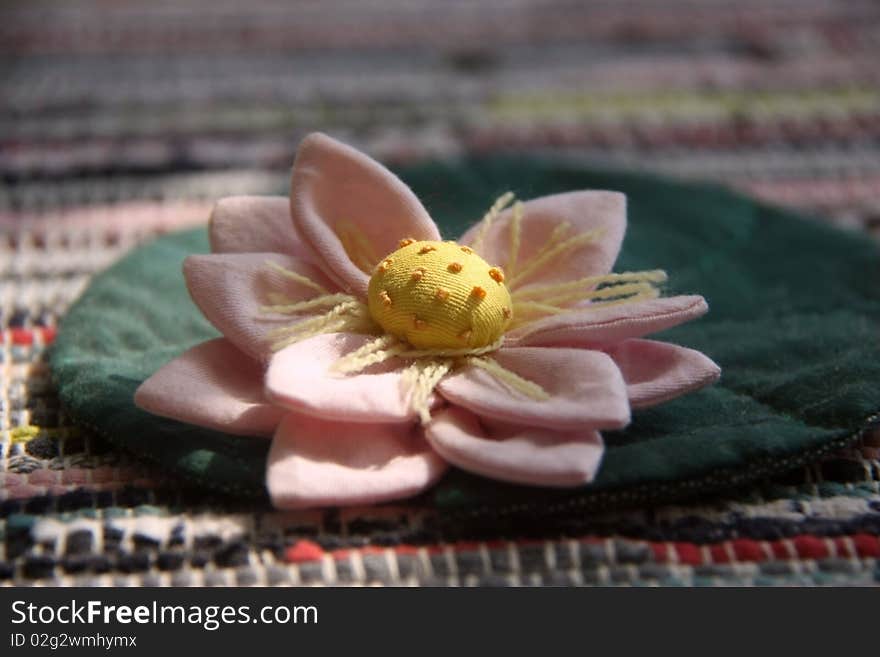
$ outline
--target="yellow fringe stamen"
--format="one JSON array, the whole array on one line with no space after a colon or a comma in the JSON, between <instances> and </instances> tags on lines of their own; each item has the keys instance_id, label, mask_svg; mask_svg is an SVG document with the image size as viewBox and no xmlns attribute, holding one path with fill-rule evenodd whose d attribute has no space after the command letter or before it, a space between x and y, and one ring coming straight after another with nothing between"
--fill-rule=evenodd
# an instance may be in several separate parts
<instances>
[{"instance_id":1,"label":"yellow fringe stamen","mask_svg":"<svg viewBox=\"0 0 880 657\"><path fill-rule=\"evenodd\" d=\"M669 278L664 270L648 270L644 271L615 273L586 277L573 281L548 285L530 287L511 294L515 300L522 300L534 297L545 297L585 288L593 288L599 285L632 282L646 282L658 284L666 282Z\"/></svg>"},{"instance_id":2,"label":"yellow fringe stamen","mask_svg":"<svg viewBox=\"0 0 880 657\"><path fill-rule=\"evenodd\" d=\"M567 222L562 222L556 226L555 226L549 237L538 251L533 256L533 258L541 256L557 244L565 239L568 234L572 229L571 224Z\"/></svg>"},{"instance_id":3,"label":"yellow fringe stamen","mask_svg":"<svg viewBox=\"0 0 880 657\"><path fill-rule=\"evenodd\" d=\"M307 310L330 306L335 306L341 303L354 300L353 296L345 294L340 293L319 296L305 301L295 303L261 306L261 312L285 314L297 314Z\"/></svg>"},{"instance_id":4,"label":"yellow fringe stamen","mask_svg":"<svg viewBox=\"0 0 880 657\"><path fill-rule=\"evenodd\" d=\"M362 272L369 273L372 268L372 265L369 259L363 252L358 249L356 244L352 240L351 235L342 232L338 235L344 249L354 263Z\"/></svg>"},{"instance_id":5,"label":"yellow fringe stamen","mask_svg":"<svg viewBox=\"0 0 880 657\"><path fill-rule=\"evenodd\" d=\"M539 385L521 377L517 374L503 367L496 361L490 358L469 358L468 363L489 372L492 376L506 385L513 390L538 401L544 401L549 399L550 395Z\"/></svg>"},{"instance_id":6,"label":"yellow fringe stamen","mask_svg":"<svg viewBox=\"0 0 880 657\"><path fill-rule=\"evenodd\" d=\"M407 345L393 336L383 335L367 343L361 347L336 361L332 367L333 371L345 374L357 373L374 364L383 362L397 355L406 350Z\"/></svg>"},{"instance_id":7,"label":"yellow fringe stamen","mask_svg":"<svg viewBox=\"0 0 880 657\"><path fill-rule=\"evenodd\" d=\"M269 268L286 277L300 284L315 290L320 293L325 294L330 293L324 287L305 276L296 272L285 268L277 263L267 260L265 263Z\"/></svg>"},{"instance_id":8,"label":"yellow fringe stamen","mask_svg":"<svg viewBox=\"0 0 880 657\"><path fill-rule=\"evenodd\" d=\"M511 324L510 329L516 329L544 318L550 315L561 315L573 311L569 308L561 310L555 307L545 310L538 307L531 308L517 309L520 314ZM656 298L660 295L656 290L652 292L607 302L598 302L585 307L586 310L602 308Z\"/></svg>"},{"instance_id":9,"label":"yellow fringe stamen","mask_svg":"<svg viewBox=\"0 0 880 657\"><path fill-rule=\"evenodd\" d=\"M417 413L422 424L426 424L431 420L429 404L430 397L436 387L442 379L453 368L453 362L448 359L439 360L415 361L404 371L401 384L410 391L410 406Z\"/></svg>"},{"instance_id":10,"label":"yellow fringe stamen","mask_svg":"<svg viewBox=\"0 0 880 657\"><path fill-rule=\"evenodd\" d=\"M336 233L346 252L355 264L366 273L370 273L381 259L375 252L371 243L362 230L355 224L349 221L341 221L336 226Z\"/></svg>"},{"instance_id":11,"label":"yellow fringe stamen","mask_svg":"<svg viewBox=\"0 0 880 657\"><path fill-rule=\"evenodd\" d=\"M493 352L500 348L503 343L503 338L490 345L479 348L446 349L428 350L418 350L410 349L401 353L401 356L408 358L458 358L466 356L478 356Z\"/></svg>"},{"instance_id":12,"label":"yellow fringe stamen","mask_svg":"<svg viewBox=\"0 0 880 657\"><path fill-rule=\"evenodd\" d=\"M414 360L449 359L480 356L497 350L504 343L502 338L492 344L481 348L441 349L433 349L421 350L412 348L409 344L394 337L386 335L364 345L357 350L345 356L334 364L333 371L350 374L359 372L370 366L395 357Z\"/></svg>"},{"instance_id":13,"label":"yellow fringe stamen","mask_svg":"<svg viewBox=\"0 0 880 657\"><path fill-rule=\"evenodd\" d=\"M368 332L372 327L372 322L366 305L356 300L352 300L338 304L325 314L298 322L292 325L279 328L269 333L270 337L281 338L272 344L272 349L276 351L295 343L317 335L343 331L348 331L360 333Z\"/></svg>"},{"instance_id":14,"label":"yellow fringe stamen","mask_svg":"<svg viewBox=\"0 0 880 657\"><path fill-rule=\"evenodd\" d=\"M522 202L517 201L512 208L512 214L510 224L510 256L505 268L507 276L513 277L517 264L517 260L521 244L521 224L524 213L524 206Z\"/></svg>"},{"instance_id":15,"label":"yellow fringe stamen","mask_svg":"<svg viewBox=\"0 0 880 657\"><path fill-rule=\"evenodd\" d=\"M544 303L551 305L558 305L575 301L605 300L617 297L625 297L652 291L657 289L648 282L639 282L637 283L628 283L599 288L588 292L583 292L575 291L548 297L543 300Z\"/></svg>"},{"instance_id":16,"label":"yellow fringe stamen","mask_svg":"<svg viewBox=\"0 0 880 657\"><path fill-rule=\"evenodd\" d=\"M605 307L624 304L639 301L657 298L660 296L660 291L655 288L649 288L644 291L634 295L615 300L590 304L586 308L601 307Z\"/></svg>"},{"instance_id":17,"label":"yellow fringe stamen","mask_svg":"<svg viewBox=\"0 0 880 657\"><path fill-rule=\"evenodd\" d=\"M547 245L529 261L527 265L515 275L511 277L507 286L513 290L525 279L552 260L568 252L595 241L602 231L597 230L576 235L548 247Z\"/></svg>"},{"instance_id":18,"label":"yellow fringe stamen","mask_svg":"<svg viewBox=\"0 0 880 657\"><path fill-rule=\"evenodd\" d=\"M409 344L388 335L383 335L365 344L353 352L339 359L332 367L332 371L342 374L354 374L362 371L368 367L396 357L413 361L404 372L402 384L406 390L411 391L410 403L424 424L431 420L428 403L432 392L446 374L454 367L457 360L466 357L468 362L482 361L479 357L498 349L501 345L501 340L494 344L477 349L437 350L413 350ZM493 368L490 364L490 370L507 372L506 382L531 396L535 396L535 390L540 387L498 366Z\"/></svg>"},{"instance_id":19,"label":"yellow fringe stamen","mask_svg":"<svg viewBox=\"0 0 880 657\"><path fill-rule=\"evenodd\" d=\"M575 311L586 311L626 303L659 297L659 290L647 282L612 286L585 293L581 292L574 292L549 298L545 301L523 300L514 302L514 322L510 328L516 328L549 315L559 315ZM571 300L578 301L592 300L592 303L574 308L570 306L558 305Z\"/></svg>"},{"instance_id":20,"label":"yellow fringe stamen","mask_svg":"<svg viewBox=\"0 0 880 657\"><path fill-rule=\"evenodd\" d=\"M518 319L521 315L530 311L535 311L541 314L561 314L567 312L571 312L571 308L561 307L536 301L525 301L514 304L515 313Z\"/></svg>"},{"instance_id":21,"label":"yellow fringe stamen","mask_svg":"<svg viewBox=\"0 0 880 657\"><path fill-rule=\"evenodd\" d=\"M500 213L516 198L512 192L506 192L496 200L486 213L483 218L477 235L470 247L475 251L479 251L486 236L492 224Z\"/></svg>"}]
</instances>

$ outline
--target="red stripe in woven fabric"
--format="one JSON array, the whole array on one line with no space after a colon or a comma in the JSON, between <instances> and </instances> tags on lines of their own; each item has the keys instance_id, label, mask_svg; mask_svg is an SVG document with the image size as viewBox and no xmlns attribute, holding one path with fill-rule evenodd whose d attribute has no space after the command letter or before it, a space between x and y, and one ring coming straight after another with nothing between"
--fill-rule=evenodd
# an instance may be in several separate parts
<instances>
[{"instance_id":1,"label":"red stripe in woven fabric","mask_svg":"<svg viewBox=\"0 0 880 657\"><path fill-rule=\"evenodd\" d=\"M851 537L858 557L867 557L880 558L880 538L872 535L864 534L858 534Z\"/></svg>"},{"instance_id":2,"label":"red stripe in woven fabric","mask_svg":"<svg viewBox=\"0 0 880 657\"><path fill-rule=\"evenodd\" d=\"M796 550L800 558L813 559L820 559L830 556L828 548L824 538L808 535L795 537L793 540Z\"/></svg>"},{"instance_id":3,"label":"red stripe in woven fabric","mask_svg":"<svg viewBox=\"0 0 880 657\"><path fill-rule=\"evenodd\" d=\"M305 540L301 540L288 548L285 553L285 560L292 563L301 563L321 560L325 553L321 546L311 541Z\"/></svg>"},{"instance_id":4,"label":"red stripe in woven fabric","mask_svg":"<svg viewBox=\"0 0 880 657\"><path fill-rule=\"evenodd\" d=\"M782 560L792 558L791 552L785 542L781 541L775 541L770 544L770 549L775 559Z\"/></svg>"},{"instance_id":5,"label":"red stripe in woven fabric","mask_svg":"<svg viewBox=\"0 0 880 657\"><path fill-rule=\"evenodd\" d=\"M737 561L752 561L759 562L767 559L767 555L761 543L746 539L738 539L732 542L733 551Z\"/></svg>"},{"instance_id":6,"label":"red stripe in woven fabric","mask_svg":"<svg viewBox=\"0 0 880 657\"><path fill-rule=\"evenodd\" d=\"M56 329L52 327L37 327L32 329L16 328L12 328L4 331L4 343L9 343L19 346L30 346L36 342L47 345L54 341L56 334Z\"/></svg>"},{"instance_id":7,"label":"red stripe in woven fabric","mask_svg":"<svg viewBox=\"0 0 880 657\"><path fill-rule=\"evenodd\" d=\"M676 543L675 547L678 563L689 565L699 565L703 563L703 552L701 546L691 543Z\"/></svg>"},{"instance_id":8,"label":"red stripe in woven fabric","mask_svg":"<svg viewBox=\"0 0 880 657\"><path fill-rule=\"evenodd\" d=\"M802 535L776 541L759 541L748 539L738 539L705 545L696 543L676 542L633 542L650 547L654 561L661 563L676 563L695 566L709 563L760 562L770 560L822 559L830 557L853 558L880 558L880 537L867 534L858 534L850 536L830 538L808 535ZM300 563L319 560L328 554L335 560L349 559L353 553L372 554L384 552L387 548L354 548L325 551L316 542L301 540L286 549L285 560L290 563ZM404 544L390 548L397 556L414 555L422 548L430 554L449 550L453 553L471 552L484 548L491 550L507 549L510 544L517 548L534 545L535 541L515 542L493 541L489 543L481 542L461 542L453 544L436 544L421 546ZM606 540L594 537L588 537L577 541L586 544L597 544Z\"/></svg>"},{"instance_id":9,"label":"red stripe in woven fabric","mask_svg":"<svg viewBox=\"0 0 880 657\"><path fill-rule=\"evenodd\" d=\"M729 563L732 559L732 551L727 549L730 547L730 543L723 543L721 544L715 544L711 546L709 550L712 563Z\"/></svg>"}]
</instances>

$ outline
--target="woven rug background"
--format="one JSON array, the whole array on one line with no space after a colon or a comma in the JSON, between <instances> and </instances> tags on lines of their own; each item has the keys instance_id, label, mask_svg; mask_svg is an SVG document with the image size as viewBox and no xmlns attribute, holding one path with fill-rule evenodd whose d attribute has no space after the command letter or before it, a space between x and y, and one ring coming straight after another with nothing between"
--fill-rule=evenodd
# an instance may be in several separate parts
<instances>
[{"instance_id":1,"label":"woven rug background","mask_svg":"<svg viewBox=\"0 0 880 657\"><path fill-rule=\"evenodd\" d=\"M413 504L322 512L280 513L197 491L140 465L70 424L59 407L43 357L65 310L96 273L134 246L162 231L204 222L215 199L232 194L283 193L298 138L315 128L331 133L392 164L469 153L526 152L720 182L761 198L815 212L846 229L880 233L880 4L870 0L638 0L597 2L501 0L436 2L407 0L277 2L80 0L62 3L33 1L0 5L0 475L0 584L295 584L880 584L880 433L805 470L721 498L685 505L594 514L572 513L483 529Z\"/></svg>"}]
</instances>

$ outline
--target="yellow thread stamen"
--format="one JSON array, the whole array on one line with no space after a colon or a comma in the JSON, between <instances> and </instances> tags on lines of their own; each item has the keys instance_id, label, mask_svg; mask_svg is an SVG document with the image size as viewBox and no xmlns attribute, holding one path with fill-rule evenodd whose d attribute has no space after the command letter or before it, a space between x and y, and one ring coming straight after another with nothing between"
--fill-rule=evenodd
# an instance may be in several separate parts
<instances>
[{"instance_id":1,"label":"yellow thread stamen","mask_svg":"<svg viewBox=\"0 0 880 657\"><path fill-rule=\"evenodd\" d=\"M307 329L320 324L324 320L330 318L335 318L356 309L363 305L356 300L341 303L335 306L325 314L308 318L295 323L272 330L266 335L273 337L291 334Z\"/></svg>"},{"instance_id":2,"label":"yellow thread stamen","mask_svg":"<svg viewBox=\"0 0 880 657\"><path fill-rule=\"evenodd\" d=\"M383 362L394 357L415 361L422 360L453 359L465 357L478 357L495 351L503 345L503 338L490 345L479 348L442 349L415 350L407 343L389 335L383 335L364 345L355 351L339 359L333 366L333 370L342 373L357 373L371 365Z\"/></svg>"},{"instance_id":3,"label":"yellow thread stamen","mask_svg":"<svg viewBox=\"0 0 880 657\"><path fill-rule=\"evenodd\" d=\"M437 288L436 293L435 291L435 296L438 301L447 301L450 295L449 291L443 288Z\"/></svg>"},{"instance_id":4,"label":"yellow thread stamen","mask_svg":"<svg viewBox=\"0 0 880 657\"><path fill-rule=\"evenodd\" d=\"M313 327L311 330L299 332L287 338L272 344L273 351L277 351L296 343L316 336L331 333L343 332L352 333L369 333L375 329L375 325L370 322L368 318L357 316L352 317L328 318L322 325Z\"/></svg>"},{"instance_id":5,"label":"yellow thread stamen","mask_svg":"<svg viewBox=\"0 0 880 657\"><path fill-rule=\"evenodd\" d=\"M426 358L453 358L469 356L478 356L493 352L500 348L503 343L503 338L498 338L500 339L488 346L476 348L446 349L414 350L410 349L401 353L401 357L413 359Z\"/></svg>"},{"instance_id":6,"label":"yellow thread stamen","mask_svg":"<svg viewBox=\"0 0 880 657\"><path fill-rule=\"evenodd\" d=\"M469 342L474 332L470 329L466 329L459 334L458 337L460 339L465 343Z\"/></svg>"},{"instance_id":7,"label":"yellow thread stamen","mask_svg":"<svg viewBox=\"0 0 880 657\"><path fill-rule=\"evenodd\" d=\"M317 335L339 331L366 333L374 332L376 328L367 306L350 295L339 293L332 294L320 285L302 274L287 269L271 261L266 261L266 267L299 284L319 292L320 296L302 301L294 301L281 292L271 291L267 296L274 303L260 307L261 312L294 315L306 313L304 317L294 323L276 328L266 335L276 341L270 346L276 351L302 340ZM308 312L322 308L332 306L328 311L316 316Z\"/></svg>"},{"instance_id":8,"label":"yellow thread stamen","mask_svg":"<svg viewBox=\"0 0 880 657\"><path fill-rule=\"evenodd\" d=\"M331 369L340 373L349 373L360 372L371 365L385 361L401 352L406 350L407 345L398 341L394 336L384 335L378 337L336 361Z\"/></svg>"},{"instance_id":9,"label":"yellow thread stamen","mask_svg":"<svg viewBox=\"0 0 880 657\"><path fill-rule=\"evenodd\" d=\"M423 278L426 273L426 268L417 268L412 271L410 275L411 279L415 281L419 281Z\"/></svg>"},{"instance_id":10,"label":"yellow thread stamen","mask_svg":"<svg viewBox=\"0 0 880 657\"><path fill-rule=\"evenodd\" d=\"M646 292L656 289L650 283L644 282L638 283L630 283L605 287L588 292L581 292L577 291L546 297L542 302L553 305L559 305L591 300L610 299L616 297L623 297Z\"/></svg>"},{"instance_id":11,"label":"yellow thread stamen","mask_svg":"<svg viewBox=\"0 0 880 657\"><path fill-rule=\"evenodd\" d=\"M364 250L364 243L359 241L354 233L357 230L350 223L342 223L337 230L337 235L345 251L353 262L364 272L368 272L373 268L373 264L378 261L378 258L371 260Z\"/></svg>"},{"instance_id":12,"label":"yellow thread stamen","mask_svg":"<svg viewBox=\"0 0 880 657\"><path fill-rule=\"evenodd\" d=\"M382 291L379 296L382 302L385 307L390 307L393 303L391 298L387 291Z\"/></svg>"},{"instance_id":13,"label":"yellow thread stamen","mask_svg":"<svg viewBox=\"0 0 880 657\"><path fill-rule=\"evenodd\" d=\"M610 301L596 302L592 303L584 307L590 309L600 307L604 307L634 302L643 300L656 298L660 296L660 291L655 288L651 288L640 293L620 299Z\"/></svg>"},{"instance_id":14,"label":"yellow thread stamen","mask_svg":"<svg viewBox=\"0 0 880 657\"><path fill-rule=\"evenodd\" d=\"M521 202L517 201L512 208L512 214L510 224L510 256L506 266L508 273L512 276L517 265L517 261L521 242L521 223L524 213L524 206Z\"/></svg>"},{"instance_id":15,"label":"yellow thread stamen","mask_svg":"<svg viewBox=\"0 0 880 657\"><path fill-rule=\"evenodd\" d=\"M448 360L434 360L425 362L416 361L405 371L401 383L409 388L411 392L409 403L411 408L417 413L422 424L427 424L430 420L430 413L429 400L433 391L442 379L452 369L452 362Z\"/></svg>"},{"instance_id":16,"label":"yellow thread stamen","mask_svg":"<svg viewBox=\"0 0 880 657\"><path fill-rule=\"evenodd\" d=\"M472 249L466 246L461 246L460 249L463 252L469 255L473 254L474 253Z\"/></svg>"},{"instance_id":17,"label":"yellow thread stamen","mask_svg":"<svg viewBox=\"0 0 880 657\"><path fill-rule=\"evenodd\" d=\"M328 294L328 290L319 284L313 281L307 277L294 271L285 268L277 263L268 260L264 262L266 266L287 278L295 281L300 284L313 289L324 294Z\"/></svg>"},{"instance_id":18,"label":"yellow thread stamen","mask_svg":"<svg viewBox=\"0 0 880 657\"><path fill-rule=\"evenodd\" d=\"M547 401L551 396L539 385L521 377L517 374L503 367L496 361L490 358L469 358L467 362L470 364L485 370L513 390L538 401Z\"/></svg>"},{"instance_id":19,"label":"yellow thread stamen","mask_svg":"<svg viewBox=\"0 0 880 657\"><path fill-rule=\"evenodd\" d=\"M512 312L511 308L507 307L502 308L502 313L505 319L511 319L512 317Z\"/></svg>"},{"instance_id":20,"label":"yellow thread stamen","mask_svg":"<svg viewBox=\"0 0 880 657\"><path fill-rule=\"evenodd\" d=\"M429 324L425 320L418 317L413 317L413 325L416 330L425 330Z\"/></svg>"},{"instance_id":21,"label":"yellow thread stamen","mask_svg":"<svg viewBox=\"0 0 880 657\"><path fill-rule=\"evenodd\" d=\"M586 292L577 293L576 300L581 301L612 299L616 297L622 297L645 293L656 290L649 283L632 283L612 286ZM572 308L556 305L562 302L571 300L571 294L551 297L541 301L524 300L520 301L515 300L513 305L517 308L541 308L552 309L559 312L570 312ZM578 307L579 310L588 309L590 305Z\"/></svg>"},{"instance_id":22,"label":"yellow thread stamen","mask_svg":"<svg viewBox=\"0 0 880 657\"><path fill-rule=\"evenodd\" d=\"M525 301L523 302L515 302L514 305L515 310L518 317L526 313L531 310L540 312L546 314L559 314L568 312L572 309L552 305L534 301Z\"/></svg>"},{"instance_id":23,"label":"yellow thread stamen","mask_svg":"<svg viewBox=\"0 0 880 657\"><path fill-rule=\"evenodd\" d=\"M393 260L389 258L384 260L377 266L376 271L383 273L387 271L391 266L393 264Z\"/></svg>"},{"instance_id":24,"label":"yellow thread stamen","mask_svg":"<svg viewBox=\"0 0 880 657\"><path fill-rule=\"evenodd\" d=\"M364 271L368 272L372 270L375 263L379 262L380 259L373 249L372 244L360 227L349 221L338 222L336 228L336 232L346 251L354 262Z\"/></svg>"},{"instance_id":25,"label":"yellow thread stamen","mask_svg":"<svg viewBox=\"0 0 880 657\"><path fill-rule=\"evenodd\" d=\"M590 288L603 284L630 282L648 282L657 284L667 282L668 276L664 270L647 270L638 272L625 272L586 277L569 282L540 286L533 286L526 289L519 290L511 295L516 299L524 299L534 297L545 297L584 288Z\"/></svg>"},{"instance_id":26,"label":"yellow thread stamen","mask_svg":"<svg viewBox=\"0 0 880 657\"><path fill-rule=\"evenodd\" d=\"M659 291L656 286L666 281L668 277L664 270L647 270L638 272L625 272L586 277L564 283L530 287L511 294L517 318L509 328L515 328L536 320L545 315L556 315L573 311L572 305L587 301L592 303L577 306L577 310L582 311L659 297Z\"/></svg>"},{"instance_id":27,"label":"yellow thread stamen","mask_svg":"<svg viewBox=\"0 0 880 657\"><path fill-rule=\"evenodd\" d=\"M541 304L536 304L532 307L526 307L516 306L516 317L508 328L509 331L535 321L547 315L560 315L572 312L572 308L562 308L554 306L545 309L541 308ZM641 293L610 301L598 301L579 307L578 311L590 311L617 305L629 304L640 301L653 299L659 297L659 290L652 289ZM527 304L532 304L535 302L523 302Z\"/></svg>"},{"instance_id":28,"label":"yellow thread stamen","mask_svg":"<svg viewBox=\"0 0 880 657\"><path fill-rule=\"evenodd\" d=\"M572 226L567 222L563 222L555 226L548 238L542 246L532 257L532 261L537 258L542 258L562 241L570 230ZM513 282L520 277L521 271L514 275L511 263L507 264L510 286ZM513 264L514 269L517 264L515 260ZM518 227L517 232L521 232ZM513 294L513 289L510 293Z\"/></svg>"},{"instance_id":29,"label":"yellow thread stamen","mask_svg":"<svg viewBox=\"0 0 880 657\"><path fill-rule=\"evenodd\" d=\"M419 254L423 255L437 250L437 247L432 245L427 245L423 247L419 250Z\"/></svg>"},{"instance_id":30,"label":"yellow thread stamen","mask_svg":"<svg viewBox=\"0 0 880 657\"><path fill-rule=\"evenodd\" d=\"M412 238L405 238L400 240L398 244L398 248L402 248L406 246L408 246L414 243L416 241Z\"/></svg>"},{"instance_id":31,"label":"yellow thread stamen","mask_svg":"<svg viewBox=\"0 0 880 657\"><path fill-rule=\"evenodd\" d=\"M270 305L286 305L294 302L289 295L282 293L274 291L270 291L265 293Z\"/></svg>"},{"instance_id":32,"label":"yellow thread stamen","mask_svg":"<svg viewBox=\"0 0 880 657\"><path fill-rule=\"evenodd\" d=\"M338 227L336 234L344 250L353 261L355 259L354 246L348 233L344 228Z\"/></svg>"},{"instance_id":33,"label":"yellow thread stamen","mask_svg":"<svg viewBox=\"0 0 880 657\"><path fill-rule=\"evenodd\" d=\"M595 241L601 232L597 230L576 235L556 244L529 261L527 265L512 278L509 283L509 287L513 288L548 262L561 255L566 252L574 250L579 247Z\"/></svg>"},{"instance_id":34,"label":"yellow thread stamen","mask_svg":"<svg viewBox=\"0 0 880 657\"><path fill-rule=\"evenodd\" d=\"M586 311L655 298L659 297L659 290L646 284L640 284L630 288L629 292L622 293L619 289L613 294L609 291L614 288L604 288L597 292L593 302L576 308L547 304L530 300L514 302L514 306L516 314L516 319L508 329L516 328L536 320L545 315L558 315L578 311ZM604 298L614 299L609 301L601 300ZM615 299L618 295L623 297ZM620 288L624 286L616 286Z\"/></svg>"},{"instance_id":35,"label":"yellow thread stamen","mask_svg":"<svg viewBox=\"0 0 880 657\"><path fill-rule=\"evenodd\" d=\"M611 299L617 297L628 296L653 290L656 289L649 283L625 283L627 284L615 285L601 288L582 294L581 299L586 300L590 300ZM556 303L552 298L547 300L550 303Z\"/></svg>"},{"instance_id":36,"label":"yellow thread stamen","mask_svg":"<svg viewBox=\"0 0 880 657\"><path fill-rule=\"evenodd\" d=\"M369 312L365 305L358 301L354 300L341 303L322 315L298 322L292 325L278 328L268 333L270 338L281 338L271 346L276 351L307 338L326 333L336 332L342 330L349 330L353 332L366 332L371 325Z\"/></svg>"},{"instance_id":37,"label":"yellow thread stamen","mask_svg":"<svg viewBox=\"0 0 880 657\"><path fill-rule=\"evenodd\" d=\"M334 306L339 303L355 299L350 295L339 293L335 294L325 295L296 303L260 306L261 312L286 314L296 314L308 310L328 306Z\"/></svg>"},{"instance_id":38,"label":"yellow thread stamen","mask_svg":"<svg viewBox=\"0 0 880 657\"><path fill-rule=\"evenodd\" d=\"M568 222L562 222L555 227L539 251L534 254L533 257L541 256L547 251L563 240L570 231L572 225Z\"/></svg>"},{"instance_id":39,"label":"yellow thread stamen","mask_svg":"<svg viewBox=\"0 0 880 657\"><path fill-rule=\"evenodd\" d=\"M479 251L490 227L497 217L515 198L513 192L506 192L494 202L483 218L477 235L471 246L474 250Z\"/></svg>"},{"instance_id":40,"label":"yellow thread stamen","mask_svg":"<svg viewBox=\"0 0 880 657\"><path fill-rule=\"evenodd\" d=\"M480 299L484 299L487 295L486 289L480 286L474 286L472 289L471 294L476 297Z\"/></svg>"},{"instance_id":41,"label":"yellow thread stamen","mask_svg":"<svg viewBox=\"0 0 880 657\"><path fill-rule=\"evenodd\" d=\"M461 263L455 262L453 262L448 265L448 270L453 273L457 273L461 272L463 267Z\"/></svg>"}]
</instances>

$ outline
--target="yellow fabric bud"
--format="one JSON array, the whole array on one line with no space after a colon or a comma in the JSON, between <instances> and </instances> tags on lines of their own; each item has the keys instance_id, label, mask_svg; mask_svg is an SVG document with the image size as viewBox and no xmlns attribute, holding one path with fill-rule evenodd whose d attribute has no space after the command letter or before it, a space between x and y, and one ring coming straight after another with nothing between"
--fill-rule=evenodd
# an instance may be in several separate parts
<instances>
[{"instance_id":1,"label":"yellow fabric bud","mask_svg":"<svg viewBox=\"0 0 880 657\"><path fill-rule=\"evenodd\" d=\"M471 250L452 242L416 241L404 245L386 257L371 278L368 291L368 304L371 315L386 332L408 342L419 349L481 348L492 344L501 337L512 319L510 295L499 268L489 264Z\"/></svg>"}]
</instances>

